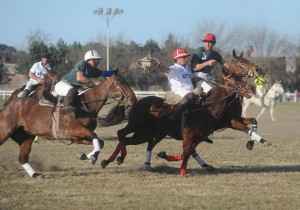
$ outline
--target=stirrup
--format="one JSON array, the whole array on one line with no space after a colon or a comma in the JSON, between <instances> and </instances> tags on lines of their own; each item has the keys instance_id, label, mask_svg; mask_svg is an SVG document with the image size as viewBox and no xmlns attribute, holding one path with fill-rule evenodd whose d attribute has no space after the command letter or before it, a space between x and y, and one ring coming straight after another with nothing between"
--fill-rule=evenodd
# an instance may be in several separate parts
<instances>
[{"instance_id":1,"label":"stirrup","mask_svg":"<svg viewBox=\"0 0 300 210\"><path fill-rule=\"evenodd\" d=\"M55 104L43 98L39 100L39 105L44 106L54 107Z\"/></svg>"}]
</instances>

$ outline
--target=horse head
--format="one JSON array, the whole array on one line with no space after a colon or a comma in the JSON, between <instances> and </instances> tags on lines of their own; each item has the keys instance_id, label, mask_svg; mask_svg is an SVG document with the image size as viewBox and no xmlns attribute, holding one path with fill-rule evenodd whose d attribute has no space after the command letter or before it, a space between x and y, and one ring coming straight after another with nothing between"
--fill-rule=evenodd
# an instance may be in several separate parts
<instances>
[{"instance_id":1,"label":"horse head","mask_svg":"<svg viewBox=\"0 0 300 210\"><path fill-rule=\"evenodd\" d=\"M111 80L110 91L112 98L113 98L118 101L120 101L126 106L132 106L137 100L137 99L134 92L133 91L130 87L126 80L121 75L127 71L117 70L115 74L108 78L109 79Z\"/></svg>"},{"instance_id":2,"label":"horse head","mask_svg":"<svg viewBox=\"0 0 300 210\"><path fill-rule=\"evenodd\" d=\"M239 74L247 76L248 78L252 78L260 76L262 72L262 69L258 66L252 62L248 60L243 57L243 51L238 57L235 50L233 50L233 58L229 64L229 69L233 70L236 74Z\"/></svg>"},{"instance_id":3,"label":"horse head","mask_svg":"<svg viewBox=\"0 0 300 210\"><path fill-rule=\"evenodd\" d=\"M273 86L272 86L270 90L274 90L275 94L276 92L276 96L279 95L283 95L284 91L282 84L278 82L276 82L276 84L275 82Z\"/></svg>"},{"instance_id":4,"label":"horse head","mask_svg":"<svg viewBox=\"0 0 300 210\"><path fill-rule=\"evenodd\" d=\"M49 84L54 84L59 80L59 76L57 72L53 71L50 71L48 70L45 76L44 81L45 82Z\"/></svg>"},{"instance_id":5,"label":"horse head","mask_svg":"<svg viewBox=\"0 0 300 210\"><path fill-rule=\"evenodd\" d=\"M132 106L137 100L135 94L127 82L121 75L124 71L116 71L116 74L113 75L109 77L99 84L84 93L83 97L81 102L86 110L89 112L98 113L99 111L108 99L114 99L120 103L128 107Z\"/></svg>"},{"instance_id":6,"label":"horse head","mask_svg":"<svg viewBox=\"0 0 300 210\"><path fill-rule=\"evenodd\" d=\"M223 84L227 90L229 94L234 93L235 93L239 96L249 98L251 98L254 93L253 92L253 87L249 84L246 82L248 81L243 79L245 78L238 74L233 74L226 68L222 68L223 78Z\"/></svg>"}]
</instances>

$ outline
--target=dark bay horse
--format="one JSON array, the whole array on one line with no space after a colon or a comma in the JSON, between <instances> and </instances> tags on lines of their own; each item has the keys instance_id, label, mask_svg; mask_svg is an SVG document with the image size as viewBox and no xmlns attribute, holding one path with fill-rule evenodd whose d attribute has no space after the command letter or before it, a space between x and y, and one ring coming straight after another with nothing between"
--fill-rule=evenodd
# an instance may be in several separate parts
<instances>
[{"instance_id":1,"label":"dark bay horse","mask_svg":"<svg viewBox=\"0 0 300 210\"><path fill-rule=\"evenodd\" d=\"M150 108L154 102L161 99L154 97L147 97L137 102L135 106L132 109L132 115L130 112L128 124L125 128L118 131L118 134L120 142L113 154L108 160L104 160L101 164L103 168L115 159L120 150L121 152L121 157L118 157L118 164L122 163L126 154L126 148L122 145L133 145L148 142L146 161L145 166L150 166L151 151L156 144L166 136L169 135L177 139L182 139L186 138L183 131L182 135L176 131L181 130L179 123L173 131L174 126L171 122L171 124L164 118L167 121L162 121L162 124L166 123L167 128L162 127L160 121L158 126L158 120L149 113ZM249 133L250 129L246 126L252 123L252 130L255 130L257 126L256 120L252 118L241 118L241 105L240 100L231 98L231 102L226 102L227 106L220 118L218 118L212 119L213 123L203 123L214 129L214 130L222 128L231 128ZM248 79L259 75L261 71L260 68L242 57L242 53L238 58L234 52L233 54L235 59L233 61L236 65L230 65L236 72L240 72L239 75L244 79ZM192 155L202 167L208 166L194 150ZM213 107L208 100L205 106L209 111ZM201 113L201 119L209 120L211 116L207 118L206 113ZM208 131L213 132L203 125L197 124L198 128L203 129L208 129ZM257 136L256 137L261 143L265 143L265 140ZM199 131L193 127L191 128L186 128L186 130ZM134 133L132 137L126 137L126 135L133 132ZM213 100L218 101L218 95L215 99L214 96L210 96ZM247 145L247 149L252 149L253 145ZM199 134L193 133L193 138ZM214 92L220 92L217 88ZM187 135L192 135L189 131ZM181 172L185 174L185 169ZM226 100L224 98L223 104ZM197 143L193 145L199 144Z\"/></svg>"},{"instance_id":2,"label":"dark bay horse","mask_svg":"<svg viewBox=\"0 0 300 210\"><path fill-rule=\"evenodd\" d=\"M54 108L47 106L40 106L37 100L27 98L20 100L16 100L3 108L0 112L1 121L0 124L0 146L10 137L20 146L19 161L28 174L32 177L42 177L42 175L35 172L29 164L29 156L33 140L36 135L48 140L61 139L71 140L77 143L86 144L93 144L94 148L87 156L93 165L98 157L101 147L103 147L103 143L93 131L97 126L97 115L108 99L112 98L121 102L130 107L136 100L135 94L126 81L121 75L113 75L98 85L85 92L81 97L79 102L81 105L74 114L60 115L58 106Z\"/></svg>"},{"instance_id":3,"label":"dark bay horse","mask_svg":"<svg viewBox=\"0 0 300 210\"><path fill-rule=\"evenodd\" d=\"M43 83L39 85L35 91L32 91L28 97L38 100L42 98L44 90L50 92L52 88L56 83L59 79L59 75L54 71L47 71L47 73L45 76ZM19 94L24 90L25 86L22 87L17 89L11 94L11 95L8 99L3 105L3 107L7 106L9 104L16 99L17 99Z\"/></svg>"}]
</instances>

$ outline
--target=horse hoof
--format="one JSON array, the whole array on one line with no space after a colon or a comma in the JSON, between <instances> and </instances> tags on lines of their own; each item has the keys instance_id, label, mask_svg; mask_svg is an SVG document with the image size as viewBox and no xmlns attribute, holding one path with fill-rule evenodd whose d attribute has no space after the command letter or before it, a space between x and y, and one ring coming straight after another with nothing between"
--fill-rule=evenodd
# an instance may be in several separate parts
<instances>
[{"instance_id":1,"label":"horse hoof","mask_svg":"<svg viewBox=\"0 0 300 210\"><path fill-rule=\"evenodd\" d=\"M116 161L117 159L117 164L120 165L124 162L124 158L123 158L119 156L120 157L117 157Z\"/></svg>"},{"instance_id":2,"label":"horse hoof","mask_svg":"<svg viewBox=\"0 0 300 210\"><path fill-rule=\"evenodd\" d=\"M80 161L81 160L87 160L88 158L86 154L84 153L78 155Z\"/></svg>"},{"instance_id":3,"label":"horse hoof","mask_svg":"<svg viewBox=\"0 0 300 210\"><path fill-rule=\"evenodd\" d=\"M94 165L96 162L100 153L98 150L97 152L96 152L92 155L91 155L89 159L92 165Z\"/></svg>"},{"instance_id":4,"label":"horse hoof","mask_svg":"<svg viewBox=\"0 0 300 210\"><path fill-rule=\"evenodd\" d=\"M40 180L44 179L44 176L43 175L38 173L34 173L32 176L32 178L36 178L36 179Z\"/></svg>"},{"instance_id":5,"label":"horse hoof","mask_svg":"<svg viewBox=\"0 0 300 210\"><path fill-rule=\"evenodd\" d=\"M94 165L96 162L96 158L92 155L89 159L92 165Z\"/></svg>"},{"instance_id":6,"label":"horse hoof","mask_svg":"<svg viewBox=\"0 0 300 210\"><path fill-rule=\"evenodd\" d=\"M261 139L260 142L264 147L267 147L272 145L272 144L263 139Z\"/></svg>"},{"instance_id":7,"label":"horse hoof","mask_svg":"<svg viewBox=\"0 0 300 210\"><path fill-rule=\"evenodd\" d=\"M99 138L100 148L103 149L104 145L104 141L100 139Z\"/></svg>"},{"instance_id":8,"label":"horse hoof","mask_svg":"<svg viewBox=\"0 0 300 210\"><path fill-rule=\"evenodd\" d=\"M151 163L149 162L145 162L144 164L146 169L148 170L151 169Z\"/></svg>"},{"instance_id":9,"label":"horse hoof","mask_svg":"<svg viewBox=\"0 0 300 210\"><path fill-rule=\"evenodd\" d=\"M204 164L202 167L206 169L206 171L211 172L215 170L216 169L212 166L207 164Z\"/></svg>"},{"instance_id":10,"label":"horse hoof","mask_svg":"<svg viewBox=\"0 0 300 210\"><path fill-rule=\"evenodd\" d=\"M100 164L102 169L104 169L110 162L108 160L104 160L100 162L102 163Z\"/></svg>"},{"instance_id":11,"label":"horse hoof","mask_svg":"<svg viewBox=\"0 0 300 210\"><path fill-rule=\"evenodd\" d=\"M163 159L167 159L167 155L165 151L162 151L158 153L157 156L158 157Z\"/></svg>"},{"instance_id":12,"label":"horse hoof","mask_svg":"<svg viewBox=\"0 0 300 210\"><path fill-rule=\"evenodd\" d=\"M263 143L263 147L267 147L272 145L272 144L266 141L266 142Z\"/></svg>"},{"instance_id":13,"label":"horse hoof","mask_svg":"<svg viewBox=\"0 0 300 210\"><path fill-rule=\"evenodd\" d=\"M254 145L254 141L251 140L247 142L246 147L248 150L252 150Z\"/></svg>"}]
</instances>

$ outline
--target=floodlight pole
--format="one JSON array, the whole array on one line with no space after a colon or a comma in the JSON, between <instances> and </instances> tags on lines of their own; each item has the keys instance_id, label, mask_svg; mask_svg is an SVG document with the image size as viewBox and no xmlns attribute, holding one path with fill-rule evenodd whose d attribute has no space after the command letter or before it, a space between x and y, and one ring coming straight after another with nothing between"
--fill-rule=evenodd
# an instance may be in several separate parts
<instances>
[{"instance_id":1,"label":"floodlight pole","mask_svg":"<svg viewBox=\"0 0 300 210\"><path fill-rule=\"evenodd\" d=\"M112 8L107 8L105 13L103 13L104 8L98 8L98 10L95 10L94 13L96 15L98 15L103 18L106 22L106 39L107 57L107 70L109 70L109 24L112 19L117 15L119 15L123 13L123 10L122 10L118 8L114 9L113 13L112 10Z\"/></svg>"}]
</instances>

